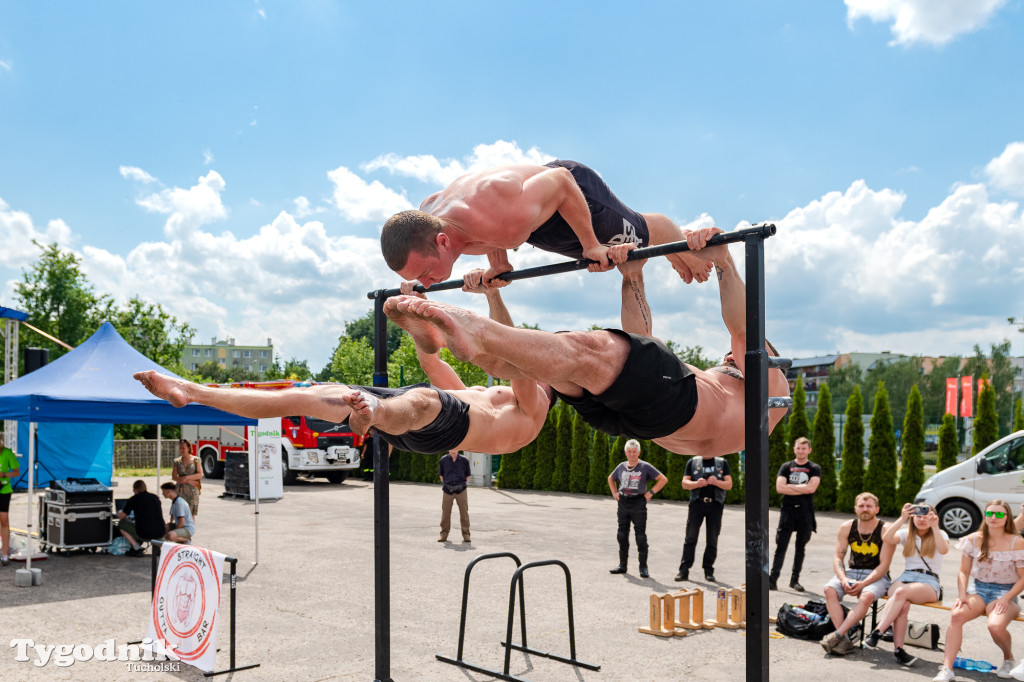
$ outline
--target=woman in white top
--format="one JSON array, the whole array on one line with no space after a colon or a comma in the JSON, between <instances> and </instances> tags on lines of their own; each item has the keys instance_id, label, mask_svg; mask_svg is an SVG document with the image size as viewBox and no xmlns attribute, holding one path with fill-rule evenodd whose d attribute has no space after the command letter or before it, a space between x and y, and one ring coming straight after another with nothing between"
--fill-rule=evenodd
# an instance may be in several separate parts
<instances>
[{"instance_id":1,"label":"woman in white top","mask_svg":"<svg viewBox=\"0 0 1024 682\"><path fill-rule=\"evenodd\" d=\"M875 647L883 632L892 625L896 661L902 665L907 666L913 665L917 658L905 652L903 646L906 636L908 617L911 604L921 604L941 600L941 590L939 574L944 557L949 548L948 535L938 527L939 518L929 505L904 504L898 520L889 526L882 537L884 543L903 546L905 561L905 570L892 584L888 592L889 599L882 613L878 627L871 632L866 641L869 646ZM901 527L911 518L909 528Z\"/></svg>"},{"instance_id":2,"label":"woman in white top","mask_svg":"<svg viewBox=\"0 0 1024 682\"><path fill-rule=\"evenodd\" d=\"M986 613L990 635L1002 652L1004 660L997 671L998 677L1009 678L1014 667L1011 638L1006 626L1021 612L1016 597L1024 588L1024 542L1017 533L1009 504L1002 500L993 500L987 504L981 530L962 539L958 547L962 554L961 565L957 580L958 596L952 607L949 624L947 628L943 666L934 678L934 682L947 682L954 679L953 664L960 649L964 624Z\"/></svg>"}]
</instances>

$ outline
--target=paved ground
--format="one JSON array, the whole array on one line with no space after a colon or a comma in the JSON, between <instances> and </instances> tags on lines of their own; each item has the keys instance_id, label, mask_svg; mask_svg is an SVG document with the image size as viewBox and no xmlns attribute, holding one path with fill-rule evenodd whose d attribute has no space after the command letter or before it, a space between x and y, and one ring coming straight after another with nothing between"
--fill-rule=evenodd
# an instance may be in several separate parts
<instances>
[{"instance_id":1,"label":"paved ground","mask_svg":"<svg viewBox=\"0 0 1024 682\"><path fill-rule=\"evenodd\" d=\"M558 558L571 569L578 659L602 665L600 673L577 669L544 658L512 653L512 672L535 680L736 680L745 678L743 631L698 631L684 638L661 639L636 632L647 620L650 594L673 591L686 514L684 504L658 500L650 505L651 579L639 579L634 558L625 577L607 573L616 562L614 502L610 498L544 493L470 489L472 544L438 544L439 488L422 484L396 483L391 486L391 675L396 680L484 680L492 678L438 662L434 654L456 655L463 576L467 563L484 552L513 551L524 561ZM338 486L317 480L287 487L284 499L260 505L259 565L251 565L255 557L253 505L247 501L218 497L221 482L205 481L196 543L239 558L237 663L261 663L257 669L235 673L238 680L372 680L374 675L372 487L358 480ZM124 680L149 674L198 681L202 674L184 665L179 673L128 672L122 663L94 661L61 668L16 661L6 642L24 636L42 644L100 644L109 637L120 643L141 639L149 600L150 560L80 553L42 561L44 585L17 589L11 567L0 571L0 679ZM780 680L922 680L933 676L942 652L911 649L923 659L909 671L895 665L889 644L839 659L826 658L818 644L785 638L771 640L771 679ZM484 562L474 569L464 658L491 668L501 668L511 561ZM526 575L528 643L538 650L568 654L564 581L558 568L544 567ZM819 533L812 539L802 583L815 593L830 578L835 533L845 515L819 514ZM724 586L743 582L743 508L726 509L716 574ZM999 654L981 621L967 626L966 656L998 662ZM808 596L785 591L770 594L773 614L783 602L802 603ZM947 589L954 584L959 554L953 549L941 573ZM24 527L26 495L15 495L11 512L14 527ZM221 627L217 668L227 666L227 627ZM944 613L917 608L913 618L945 623ZM131 481L122 479L115 495L127 497ZM982 678L980 673L965 673L960 679ZM688 585L712 589L702 581Z\"/></svg>"}]
</instances>

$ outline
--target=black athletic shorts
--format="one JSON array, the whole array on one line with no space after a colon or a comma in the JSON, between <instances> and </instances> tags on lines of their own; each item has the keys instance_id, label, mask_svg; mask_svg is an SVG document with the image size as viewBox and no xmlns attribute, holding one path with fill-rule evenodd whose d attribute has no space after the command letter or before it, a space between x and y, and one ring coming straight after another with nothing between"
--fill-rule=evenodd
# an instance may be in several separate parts
<instances>
[{"instance_id":1,"label":"black athletic shorts","mask_svg":"<svg viewBox=\"0 0 1024 682\"><path fill-rule=\"evenodd\" d=\"M616 197L596 172L584 165L571 161L554 161L545 165L549 167L564 167L571 172L586 199L591 216L594 231L598 241L607 246L630 242L636 243L638 247L649 246L649 234L645 219L638 213L629 208ZM561 254L577 260L582 257L582 247L578 237L558 212L530 234L526 242L541 249Z\"/></svg>"},{"instance_id":2,"label":"black athletic shorts","mask_svg":"<svg viewBox=\"0 0 1024 682\"><path fill-rule=\"evenodd\" d=\"M599 396L585 391L583 397L573 398L555 392L556 396L574 408L589 425L613 436L625 435L632 438L649 439L668 436L687 424L695 412L697 405L696 379L688 367L659 340L614 329L607 330L622 336L630 342L630 350L621 372L611 386Z\"/></svg>"},{"instance_id":3,"label":"black athletic shorts","mask_svg":"<svg viewBox=\"0 0 1024 682\"><path fill-rule=\"evenodd\" d=\"M3 494L0 494L0 512L4 513L9 512L10 502L12 495L11 493L7 493Z\"/></svg>"},{"instance_id":4,"label":"black athletic shorts","mask_svg":"<svg viewBox=\"0 0 1024 682\"><path fill-rule=\"evenodd\" d=\"M426 382L397 388L361 386L354 387L385 400L405 393L415 388L428 388L437 392L441 402L441 410L438 416L424 428L396 435L387 433L378 427L374 427L383 440L399 450L427 454L447 452L458 447L465 438L470 425L468 404L445 391L432 386Z\"/></svg>"}]
</instances>

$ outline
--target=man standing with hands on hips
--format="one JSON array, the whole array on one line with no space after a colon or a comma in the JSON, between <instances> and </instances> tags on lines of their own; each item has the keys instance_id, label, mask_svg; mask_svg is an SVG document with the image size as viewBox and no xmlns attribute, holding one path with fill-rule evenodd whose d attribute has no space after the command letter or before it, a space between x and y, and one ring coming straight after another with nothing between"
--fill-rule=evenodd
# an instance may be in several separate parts
<instances>
[{"instance_id":1,"label":"man standing with hands on hips","mask_svg":"<svg viewBox=\"0 0 1024 682\"><path fill-rule=\"evenodd\" d=\"M714 563L717 556L717 548L727 491L732 489L733 484L728 462L722 457L709 457L695 456L687 462L682 482L683 489L690 491L690 497L682 558L679 572L675 578L676 582L688 580L689 570L694 563L696 544L702 522L706 521L706 544L702 564L706 581L715 582Z\"/></svg>"},{"instance_id":2,"label":"man standing with hands on hips","mask_svg":"<svg viewBox=\"0 0 1024 682\"><path fill-rule=\"evenodd\" d=\"M618 503L618 525L617 538L619 546L619 565L610 571L613 575L626 573L629 548L629 526L633 524L639 562L639 574L641 578L649 578L647 565L648 553L648 545L646 533L647 503L667 482L667 478L652 465L639 459L641 452L639 442L631 438L624 446L626 461L619 464L608 477L608 483L613 497ZM648 479L656 481L651 490L647 490Z\"/></svg>"},{"instance_id":3,"label":"man standing with hands on hips","mask_svg":"<svg viewBox=\"0 0 1024 682\"><path fill-rule=\"evenodd\" d=\"M452 506L454 502L459 507L461 529L464 543L470 542L470 523L468 511L468 501L467 486L471 471L469 460L457 450L451 450L448 454L440 458L438 474L442 482L443 497L442 506L441 532L438 542L446 542L450 531Z\"/></svg>"}]
</instances>

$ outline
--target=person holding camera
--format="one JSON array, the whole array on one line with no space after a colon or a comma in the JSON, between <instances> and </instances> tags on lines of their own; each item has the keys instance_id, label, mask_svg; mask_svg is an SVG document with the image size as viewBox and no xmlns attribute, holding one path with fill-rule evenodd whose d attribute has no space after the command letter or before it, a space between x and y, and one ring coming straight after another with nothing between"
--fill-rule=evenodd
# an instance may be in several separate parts
<instances>
[{"instance_id":1,"label":"person holding camera","mask_svg":"<svg viewBox=\"0 0 1024 682\"><path fill-rule=\"evenodd\" d=\"M453 503L458 504L463 542L470 543L470 522L468 510L468 503L467 486L471 471L469 460L457 450L450 450L448 454L440 458L438 471L442 484L443 495L442 506L441 531L438 542L446 542L450 531L452 507Z\"/></svg>"},{"instance_id":2,"label":"person holding camera","mask_svg":"<svg viewBox=\"0 0 1024 682\"><path fill-rule=\"evenodd\" d=\"M916 505L908 503L903 506L900 517L888 527L882 537L884 543L895 547L902 546L905 559L905 570L892 584L888 592L889 599L882 612L878 627L869 634L866 641L869 646L876 647L882 634L892 625L896 662L908 667L918 660L903 650L906 636L910 605L941 601L942 593L939 576L943 560L949 548L948 535L938 527L939 517L929 505ZM901 528L910 519L909 528Z\"/></svg>"}]
</instances>

